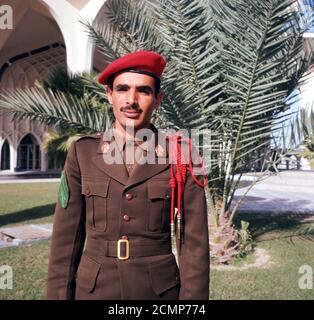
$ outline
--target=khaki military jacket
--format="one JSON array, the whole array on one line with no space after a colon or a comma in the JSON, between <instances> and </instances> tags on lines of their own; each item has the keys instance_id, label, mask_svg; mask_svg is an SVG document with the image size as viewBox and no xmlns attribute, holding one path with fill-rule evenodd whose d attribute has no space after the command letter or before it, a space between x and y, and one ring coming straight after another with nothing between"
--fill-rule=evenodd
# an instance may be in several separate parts
<instances>
[{"instance_id":1,"label":"khaki military jacket","mask_svg":"<svg viewBox=\"0 0 314 320\"><path fill-rule=\"evenodd\" d=\"M98 133L85 136L71 144L64 167L68 193L66 205L61 204L60 197L56 203L48 271L46 293L47 299L167 299L205 299L209 299L209 252L207 214L204 189L195 183L188 172L183 198L183 242L177 261L171 249L170 224L170 212L171 196L169 184L170 173L169 154L167 148L160 150L156 133L147 143L148 150L152 150L155 158L165 158L164 163L152 164L136 164L130 177L124 164L118 163L109 164L104 161L104 154L108 152L108 144L104 140L106 133Z\"/></svg>"}]
</instances>

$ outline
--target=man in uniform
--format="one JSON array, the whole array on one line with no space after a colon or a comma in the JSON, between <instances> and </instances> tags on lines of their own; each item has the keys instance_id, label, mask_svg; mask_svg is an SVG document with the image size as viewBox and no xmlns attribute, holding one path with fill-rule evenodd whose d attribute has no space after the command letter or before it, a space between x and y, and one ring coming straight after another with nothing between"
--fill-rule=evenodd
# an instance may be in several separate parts
<instances>
[{"instance_id":1,"label":"man in uniform","mask_svg":"<svg viewBox=\"0 0 314 320\"><path fill-rule=\"evenodd\" d=\"M46 293L48 299L156 299L175 300L198 299L207 300L209 292L209 255L207 213L203 187L196 183L190 171L187 172L182 195L182 243L178 251L177 263L171 248L170 212L173 201L169 182L171 175L171 165L169 161L169 143L164 146L160 143L157 130L150 122L153 111L158 107L162 99L160 88L160 78L166 63L162 55L149 51L138 51L124 56L109 64L99 77L99 82L106 85L106 91L109 101L113 106L115 121L113 128L104 133L87 135L74 142L70 147L61 178L58 201L56 205L48 272ZM136 161L128 161L130 155L136 155L135 159L140 160L149 153L154 156L155 163ZM136 133L145 128L147 132L146 138L138 138ZM106 160L109 155L121 160L112 162ZM135 134L130 134L128 128L131 124Z\"/></svg>"}]
</instances>

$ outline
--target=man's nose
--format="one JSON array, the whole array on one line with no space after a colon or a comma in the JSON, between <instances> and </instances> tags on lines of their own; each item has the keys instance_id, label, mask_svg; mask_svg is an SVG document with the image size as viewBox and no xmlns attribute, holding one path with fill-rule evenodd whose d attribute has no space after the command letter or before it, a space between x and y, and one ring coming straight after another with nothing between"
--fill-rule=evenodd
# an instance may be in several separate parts
<instances>
[{"instance_id":1,"label":"man's nose","mask_svg":"<svg viewBox=\"0 0 314 320\"><path fill-rule=\"evenodd\" d=\"M130 90L127 97L127 103L128 105L132 105L137 103L137 94L135 90Z\"/></svg>"}]
</instances>

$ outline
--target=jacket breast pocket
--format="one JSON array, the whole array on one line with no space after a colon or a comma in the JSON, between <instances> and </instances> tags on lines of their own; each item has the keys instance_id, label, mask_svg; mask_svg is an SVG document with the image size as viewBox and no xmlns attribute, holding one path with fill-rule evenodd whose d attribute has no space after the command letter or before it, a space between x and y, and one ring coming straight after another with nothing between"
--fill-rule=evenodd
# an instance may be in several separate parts
<instances>
[{"instance_id":1,"label":"jacket breast pocket","mask_svg":"<svg viewBox=\"0 0 314 320\"><path fill-rule=\"evenodd\" d=\"M107 211L108 191L109 187L110 179L104 179L100 180L96 179L92 180L83 180L82 185L82 192L85 196L86 204L86 217L87 225L93 229L97 231L106 231L107 227Z\"/></svg>"},{"instance_id":2,"label":"jacket breast pocket","mask_svg":"<svg viewBox=\"0 0 314 320\"><path fill-rule=\"evenodd\" d=\"M164 232L170 230L170 209L171 199L170 194L169 179L163 180L149 180L147 185L148 187L148 220L147 227L149 231L160 231Z\"/></svg>"}]
</instances>

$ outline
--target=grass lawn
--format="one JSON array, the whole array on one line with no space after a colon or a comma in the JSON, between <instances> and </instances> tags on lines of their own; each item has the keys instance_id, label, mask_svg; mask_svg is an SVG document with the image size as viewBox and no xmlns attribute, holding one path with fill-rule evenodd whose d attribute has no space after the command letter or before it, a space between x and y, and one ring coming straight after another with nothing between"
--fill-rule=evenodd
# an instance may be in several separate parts
<instances>
[{"instance_id":1,"label":"grass lawn","mask_svg":"<svg viewBox=\"0 0 314 320\"><path fill-rule=\"evenodd\" d=\"M293 245L284 240L269 240L264 242L258 243L258 246L267 250L271 256L270 262L264 268L253 268L245 270L231 271L223 271L211 270L210 299L244 300L271 299L288 300L292 299L303 300L314 300L314 289L310 290L299 289L298 282L301 275L298 273L300 266L304 264L309 265L314 269L314 256L313 243L306 243L302 240L295 240Z\"/></svg>"},{"instance_id":2,"label":"grass lawn","mask_svg":"<svg viewBox=\"0 0 314 320\"><path fill-rule=\"evenodd\" d=\"M7 265L11 266L13 273L13 289L0 289L0 300L33 300L44 299L45 279L47 272L49 249L50 241L45 241L43 242L21 247L14 248L0 249L0 265Z\"/></svg>"},{"instance_id":3,"label":"grass lawn","mask_svg":"<svg viewBox=\"0 0 314 320\"><path fill-rule=\"evenodd\" d=\"M17 225L33 223L49 223L53 221L53 214L58 192L59 183L53 182L49 182L47 183L23 183L19 184L15 183L7 184L0 184L0 227L8 227L13 225Z\"/></svg>"},{"instance_id":4,"label":"grass lawn","mask_svg":"<svg viewBox=\"0 0 314 320\"><path fill-rule=\"evenodd\" d=\"M293 215L271 216L245 214L247 215L238 215L236 222L238 225L241 219L250 222L250 226L256 241L256 247L266 249L271 258L265 266L243 270L231 271L211 270L210 299L301 299L314 300L314 289L300 290L297 282L301 276L298 272L301 265L305 264L311 266L314 270L314 220L303 221L304 217ZM4 249L0 249L0 265L10 265L13 270L13 289L0 290L0 299L44 299L44 292L50 242L47 241L24 247ZM32 223L52 221L52 214L58 186L57 182L48 184L0 185L1 205L0 222L7 225L15 223ZM252 261L252 257L248 257L247 262ZM39 218L35 219L38 213ZM16 201L17 196L20 200Z\"/></svg>"},{"instance_id":5,"label":"grass lawn","mask_svg":"<svg viewBox=\"0 0 314 320\"><path fill-rule=\"evenodd\" d=\"M266 249L271 258L269 262L263 267L232 271L211 270L210 299L230 299L234 300L249 299L275 299L286 300L290 299L305 300L314 300L314 289L299 289L299 280L302 275L298 273L301 265L309 265L314 271L314 217L308 217L304 220L305 216L289 215L271 216L246 214L237 216L236 223L238 226L241 220L245 220L250 222L250 227L254 236L256 247ZM247 260L251 261L251 257Z\"/></svg>"}]
</instances>

